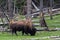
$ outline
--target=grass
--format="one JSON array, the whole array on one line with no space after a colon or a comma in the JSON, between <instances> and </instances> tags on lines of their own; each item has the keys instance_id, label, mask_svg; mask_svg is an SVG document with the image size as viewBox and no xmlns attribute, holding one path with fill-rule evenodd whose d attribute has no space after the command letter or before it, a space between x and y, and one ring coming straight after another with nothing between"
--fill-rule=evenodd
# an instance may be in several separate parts
<instances>
[{"instance_id":1,"label":"grass","mask_svg":"<svg viewBox=\"0 0 60 40\"><path fill-rule=\"evenodd\" d=\"M60 15L56 15L58 16L53 16L53 20L48 19L46 18L47 25L52 28L52 27L55 28L57 27L60 28Z\"/></svg>"},{"instance_id":2,"label":"grass","mask_svg":"<svg viewBox=\"0 0 60 40\"><path fill-rule=\"evenodd\" d=\"M60 28L60 15L55 15L54 17L53 15L53 20L50 20L50 17L48 16L45 17L45 20L49 28L57 28L55 27ZM40 18L38 16L37 18L33 18L33 20L37 20L36 21L32 23L39 23Z\"/></svg>"},{"instance_id":3,"label":"grass","mask_svg":"<svg viewBox=\"0 0 60 40\"><path fill-rule=\"evenodd\" d=\"M9 40L7 39L12 40L24 40L28 39L29 40L30 39L31 40L32 38L38 40L39 39L42 39L40 40L44 39L44 40L48 38L44 38L42 37L54 36L60 36L60 31L56 31L52 32L54 31L50 32L46 31L40 31L42 32L37 32L35 36L33 36L27 35L29 36L26 35L22 36L21 33L18 33L18 36L14 35L10 34L12 33L3 32L5 33L0 33L0 39L3 40ZM36 38L37 38L37 39L36 39Z\"/></svg>"},{"instance_id":4,"label":"grass","mask_svg":"<svg viewBox=\"0 0 60 40\"><path fill-rule=\"evenodd\" d=\"M55 39L48 38L44 38L42 37L54 36L60 36L60 31L41 31L37 32L35 36L33 36L27 35L29 36L26 35L22 36L21 32L18 32L18 36L14 35L10 34L12 33L3 32L5 33L0 32L0 40L54 40ZM53 20L50 20L50 17L45 17L46 22L49 28L56 28L56 27L60 28L60 15L55 15L57 16L53 16ZM33 23L38 23L39 21L39 17L37 18L33 18L33 20L38 20ZM20 15L22 16L18 16L20 17L16 19L20 20L20 18L23 19L26 17L24 16ZM37 38L38 39L36 39L36 38Z\"/></svg>"}]
</instances>

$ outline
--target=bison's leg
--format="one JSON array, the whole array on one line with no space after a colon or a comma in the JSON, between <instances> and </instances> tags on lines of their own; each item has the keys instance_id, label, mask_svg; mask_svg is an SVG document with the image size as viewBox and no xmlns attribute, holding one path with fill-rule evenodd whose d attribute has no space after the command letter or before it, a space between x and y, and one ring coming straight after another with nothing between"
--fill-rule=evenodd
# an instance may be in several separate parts
<instances>
[{"instance_id":1,"label":"bison's leg","mask_svg":"<svg viewBox=\"0 0 60 40\"><path fill-rule=\"evenodd\" d=\"M28 33L27 28L23 28L22 33L23 36L24 34L24 33L28 35Z\"/></svg>"},{"instance_id":2,"label":"bison's leg","mask_svg":"<svg viewBox=\"0 0 60 40\"><path fill-rule=\"evenodd\" d=\"M28 29L30 29L26 26L24 29L24 32L27 36L28 34Z\"/></svg>"},{"instance_id":3,"label":"bison's leg","mask_svg":"<svg viewBox=\"0 0 60 40\"><path fill-rule=\"evenodd\" d=\"M22 32L22 35L24 35L24 29Z\"/></svg>"},{"instance_id":4,"label":"bison's leg","mask_svg":"<svg viewBox=\"0 0 60 40\"><path fill-rule=\"evenodd\" d=\"M24 32L27 36L28 34L28 32L26 31L22 31L22 35L24 35Z\"/></svg>"},{"instance_id":5,"label":"bison's leg","mask_svg":"<svg viewBox=\"0 0 60 40\"><path fill-rule=\"evenodd\" d=\"M12 30L12 36L14 32L17 36L17 34L16 30Z\"/></svg>"},{"instance_id":6,"label":"bison's leg","mask_svg":"<svg viewBox=\"0 0 60 40\"><path fill-rule=\"evenodd\" d=\"M17 33L16 29L15 32L16 36L18 36Z\"/></svg>"},{"instance_id":7,"label":"bison's leg","mask_svg":"<svg viewBox=\"0 0 60 40\"><path fill-rule=\"evenodd\" d=\"M10 30L12 31L12 36L14 32L14 30Z\"/></svg>"},{"instance_id":8,"label":"bison's leg","mask_svg":"<svg viewBox=\"0 0 60 40\"><path fill-rule=\"evenodd\" d=\"M23 28L22 33L23 36L25 32L26 34L26 29Z\"/></svg>"},{"instance_id":9,"label":"bison's leg","mask_svg":"<svg viewBox=\"0 0 60 40\"><path fill-rule=\"evenodd\" d=\"M26 35L28 35L28 32L25 32Z\"/></svg>"}]
</instances>

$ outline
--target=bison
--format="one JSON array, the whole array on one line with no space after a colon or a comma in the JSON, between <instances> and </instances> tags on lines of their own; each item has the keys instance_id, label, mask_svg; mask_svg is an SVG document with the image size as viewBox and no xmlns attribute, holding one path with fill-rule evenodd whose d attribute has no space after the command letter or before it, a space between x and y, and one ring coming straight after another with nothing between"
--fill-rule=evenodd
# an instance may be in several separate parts
<instances>
[{"instance_id":1,"label":"bison","mask_svg":"<svg viewBox=\"0 0 60 40\"><path fill-rule=\"evenodd\" d=\"M36 28L34 27L33 26L31 22L32 21L27 20L24 20L20 21L15 21L17 22L11 21L10 24L10 28L12 32L12 35L14 32L17 36L17 31L22 31L22 35L24 35L24 33L28 35L29 33L31 36L35 35L36 31Z\"/></svg>"}]
</instances>

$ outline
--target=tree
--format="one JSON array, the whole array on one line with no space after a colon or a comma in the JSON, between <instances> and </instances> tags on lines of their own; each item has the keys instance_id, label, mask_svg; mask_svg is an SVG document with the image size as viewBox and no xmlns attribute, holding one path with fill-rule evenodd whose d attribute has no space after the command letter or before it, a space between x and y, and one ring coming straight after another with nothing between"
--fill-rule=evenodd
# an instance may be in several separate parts
<instances>
[{"instance_id":1,"label":"tree","mask_svg":"<svg viewBox=\"0 0 60 40\"><path fill-rule=\"evenodd\" d=\"M49 30L44 18L43 7L43 0L40 0L40 23L41 27L46 27L45 31L46 30Z\"/></svg>"},{"instance_id":2,"label":"tree","mask_svg":"<svg viewBox=\"0 0 60 40\"><path fill-rule=\"evenodd\" d=\"M13 3L12 5L13 0L8 0L8 14L11 20L12 18L13 20Z\"/></svg>"},{"instance_id":3,"label":"tree","mask_svg":"<svg viewBox=\"0 0 60 40\"><path fill-rule=\"evenodd\" d=\"M32 4L32 0L27 0L27 18L31 18L32 9L32 5L30 4Z\"/></svg>"},{"instance_id":4,"label":"tree","mask_svg":"<svg viewBox=\"0 0 60 40\"><path fill-rule=\"evenodd\" d=\"M53 1L55 0L50 0L50 4L49 11L51 21L53 19L52 12L53 14L52 10L53 6Z\"/></svg>"}]
</instances>

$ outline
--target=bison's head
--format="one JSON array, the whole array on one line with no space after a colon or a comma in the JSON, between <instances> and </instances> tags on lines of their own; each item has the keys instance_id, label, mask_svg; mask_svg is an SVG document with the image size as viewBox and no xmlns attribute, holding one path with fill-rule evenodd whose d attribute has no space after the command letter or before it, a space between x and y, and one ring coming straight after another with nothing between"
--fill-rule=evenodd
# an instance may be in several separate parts
<instances>
[{"instance_id":1,"label":"bison's head","mask_svg":"<svg viewBox=\"0 0 60 40\"><path fill-rule=\"evenodd\" d=\"M36 32L36 28L33 27L31 31L30 29L30 32L29 32L31 36L35 36Z\"/></svg>"}]
</instances>

